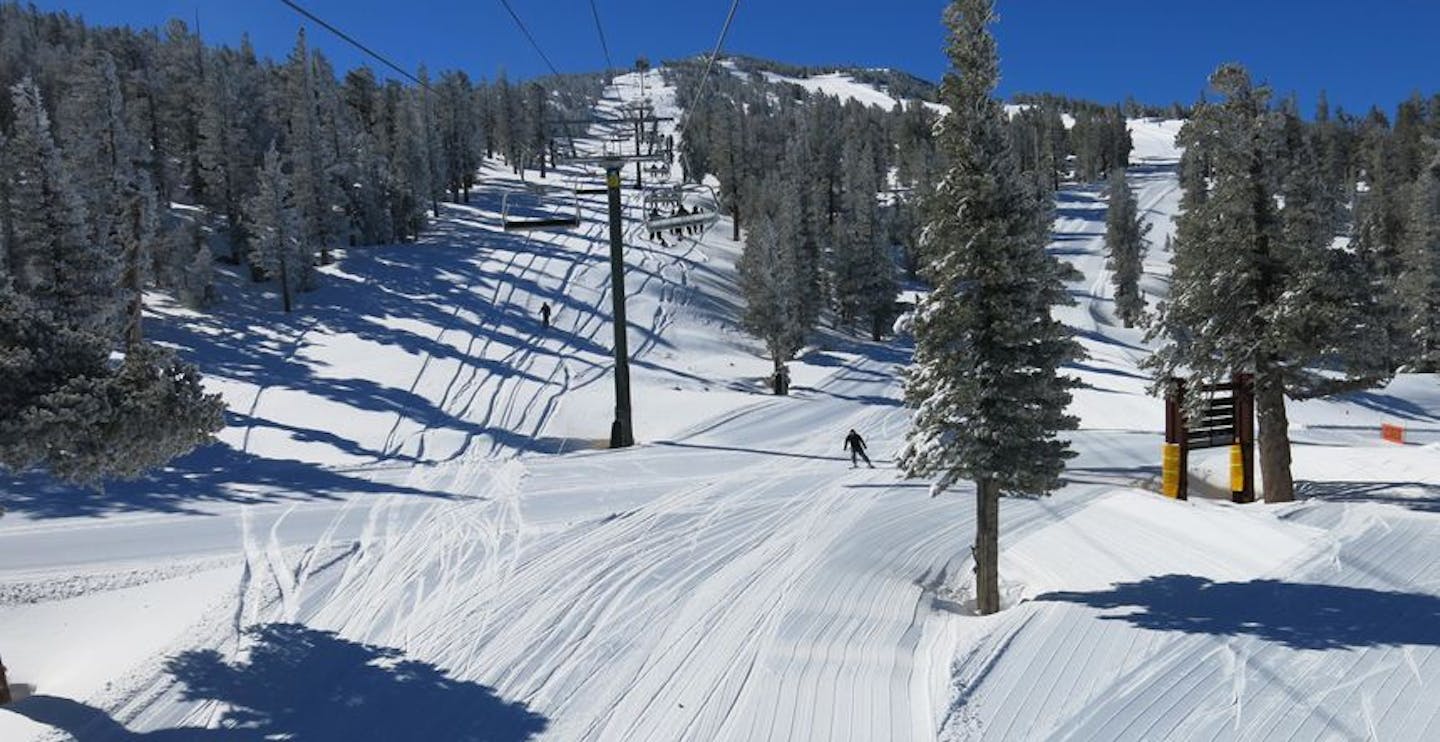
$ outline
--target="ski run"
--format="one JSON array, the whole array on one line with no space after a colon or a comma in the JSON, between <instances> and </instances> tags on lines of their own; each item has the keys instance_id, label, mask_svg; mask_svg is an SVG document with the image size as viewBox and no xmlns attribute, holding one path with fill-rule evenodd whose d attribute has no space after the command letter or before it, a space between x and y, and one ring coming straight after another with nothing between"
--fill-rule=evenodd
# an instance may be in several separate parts
<instances>
[{"instance_id":1,"label":"ski run","mask_svg":"<svg viewBox=\"0 0 1440 742\"><path fill-rule=\"evenodd\" d=\"M113 485L102 498L55 497L40 478L10 479L0 492L0 644L11 684L31 697L0 712L0 740L262 739L867 740L1440 739L1440 389L1431 375L1402 375L1384 389L1290 406L1298 502L1231 505L1224 448L1191 458L1194 497L1182 503L1158 495L1164 411L1140 365L1153 348L1116 320L1104 246L1106 200L1101 186L1066 186L1059 192L1051 251L1078 269L1073 306L1056 309L1089 356L1065 370L1082 380L1070 411L1080 418L1063 487L1050 498L1002 500L1000 573L1005 611L980 618L967 609L975 515L973 484L930 498L925 482L903 480L893 464L909 424L898 377L912 350L904 340L874 343L827 331L792 364L792 396L768 395L769 364L739 327L738 257L728 220L663 246L643 233L640 192L626 190L626 268L637 447L605 451L613 404L608 247L604 195L578 196L582 227L564 232L502 232L501 199L528 188L497 160L487 163L469 205L447 204L417 244L346 250L292 316L234 278L216 311L198 314L154 293L147 298L153 336L196 362L232 411L220 443L141 483ZM1152 304L1166 296L1170 256L1162 249L1179 206L1177 120L1135 119L1130 180L1152 241L1141 285ZM805 84L868 104L888 96L840 74ZM616 77L597 107L601 114L640 99L641 73ZM643 80L660 116L679 114L676 92L655 69ZM852 427L864 435L877 468L852 469L841 440ZM545 179L566 194L595 171L566 165ZM1406 446L1380 440L1381 423L1405 425ZM538 320L542 302L555 309L550 329Z\"/></svg>"}]
</instances>

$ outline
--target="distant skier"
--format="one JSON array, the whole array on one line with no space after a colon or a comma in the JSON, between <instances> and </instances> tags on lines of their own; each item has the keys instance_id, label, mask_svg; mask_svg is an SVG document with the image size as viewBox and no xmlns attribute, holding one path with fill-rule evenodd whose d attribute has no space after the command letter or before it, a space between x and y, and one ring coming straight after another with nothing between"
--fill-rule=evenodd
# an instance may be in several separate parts
<instances>
[{"instance_id":1,"label":"distant skier","mask_svg":"<svg viewBox=\"0 0 1440 742\"><path fill-rule=\"evenodd\" d=\"M844 442L844 448L851 452L852 464L852 468L857 468L858 465L857 458L863 459L869 468L875 468L868 457L865 450L866 446L863 440L856 430L851 429Z\"/></svg>"},{"instance_id":2,"label":"distant skier","mask_svg":"<svg viewBox=\"0 0 1440 742\"><path fill-rule=\"evenodd\" d=\"M548 302L544 302L540 308L540 312L544 329L549 329L552 310Z\"/></svg>"}]
</instances>

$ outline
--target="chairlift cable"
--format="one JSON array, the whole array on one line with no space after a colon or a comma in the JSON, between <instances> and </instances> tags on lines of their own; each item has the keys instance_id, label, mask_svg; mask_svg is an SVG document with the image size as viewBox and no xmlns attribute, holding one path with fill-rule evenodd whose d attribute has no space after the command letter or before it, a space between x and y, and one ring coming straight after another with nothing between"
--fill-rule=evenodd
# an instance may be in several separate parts
<instances>
[{"instance_id":1,"label":"chairlift cable","mask_svg":"<svg viewBox=\"0 0 1440 742\"><path fill-rule=\"evenodd\" d=\"M430 92L430 86L386 57L370 48L355 38L344 32L291 0L279 0L284 4L303 16L319 25L346 42L393 70L400 75Z\"/></svg>"},{"instance_id":2,"label":"chairlift cable","mask_svg":"<svg viewBox=\"0 0 1440 742\"><path fill-rule=\"evenodd\" d=\"M695 92L692 96L689 107L686 108L686 115L677 128L682 140L686 129L705 90L713 65L720 55L739 6L741 0L733 0L713 51L707 63ZM684 155L683 151L678 155L683 159Z\"/></svg>"},{"instance_id":3,"label":"chairlift cable","mask_svg":"<svg viewBox=\"0 0 1440 742\"><path fill-rule=\"evenodd\" d=\"M515 22L522 33L556 78L562 75L541 48L532 34L510 4L508 0L498 0Z\"/></svg>"},{"instance_id":4,"label":"chairlift cable","mask_svg":"<svg viewBox=\"0 0 1440 742\"><path fill-rule=\"evenodd\" d=\"M595 0L590 0L590 6L592 10L592 14L603 52L606 60L607 70L611 70L615 69L612 59Z\"/></svg>"}]
</instances>

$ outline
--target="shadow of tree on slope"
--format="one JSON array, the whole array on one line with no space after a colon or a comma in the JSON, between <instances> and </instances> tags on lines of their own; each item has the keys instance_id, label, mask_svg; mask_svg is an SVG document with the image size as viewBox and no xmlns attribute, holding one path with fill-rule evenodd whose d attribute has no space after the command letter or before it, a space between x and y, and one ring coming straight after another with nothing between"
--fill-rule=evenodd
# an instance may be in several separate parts
<instances>
[{"instance_id":1,"label":"shadow of tree on slope","mask_svg":"<svg viewBox=\"0 0 1440 742\"><path fill-rule=\"evenodd\" d=\"M1293 648L1318 650L1411 645L1440 646L1440 596L1384 591L1332 585L1259 580L1244 582L1216 582L1197 576L1171 574L1132 583L1118 583L1109 590L1096 592L1053 592L1037 596L1036 601L1066 602L1106 609L1132 607L1136 610L1126 614L1102 616L1102 620L1122 620L1147 629L1228 636L1252 636Z\"/></svg>"},{"instance_id":2,"label":"shadow of tree on slope","mask_svg":"<svg viewBox=\"0 0 1440 742\"><path fill-rule=\"evenodd\" d=\"M1420 512L1440 513L1440 486L1423 482L1327 481L1316 481L1300 480L1296 482L1297 498L1304 500L1314 499L1332 502L1353 503L1367 502L1393 505Z\"/></svg>"},{"instance_id":3,"label":"shadow of tree on slope","mask_svg":"<svg viewBox=\"0 0 1440 742\"><path fill-rule=\"evenodd\" d=\"M548 721L518 703L506 702L485 685L455 680L433 665L407 658L399 650L350 642L332 633L294 624L267 624L250 629L254 642L247 664L229 664L214 650L187 652L167 662L167 668L185 687L186 700L217 700L231 707L221 721L227 728L252 729L267 739L283 738L297 742L360 740L443 739L509 742L529 739L545 729Z\"/></svg>"},{"instance_id":4,"label":"shadow of tree on slope","mask_svg":"<svg viewBox=\"0 0 1440 742\"><path fill-rule=\"evenodd\" d=\"M107 484L103 492L57 482L41 471L17 475L0 474L0 507L38 519L74 517L102 517L118 513L145 512L204 515L203 504L218 502L240 504L337 500L355 493L399 494L448 499L447 493L375 481L360 473L326 468L309 462L262 457L219 443L194 452L139 480Z\"/></svg>"},{"instance_id":5,"label":"shadow of tree on slope","mask_svg":"<svg viewBox=\"0 0 1440 742\"><path fill-rule=\"evenodd\" d=\"M294 742L335 742L359 740L462 740L476 742L523 742L545 730L549 722L520 703L505 702L486 686L453 679L433 665L406 658L399 650L350 642L334 634L294 624L266 624L248 630L255 643L245 664L229 664L214 650L186 652L167 661L166 669L183 685L182 698L187 701L218 701L227 708L216 729L187 727L133 732L99 709L64 698L32 696L11 709L38 722L57 727L81 742L139 742L191 740L198 742L258 742L280 738Z\"/></svg>"}]
</instances>

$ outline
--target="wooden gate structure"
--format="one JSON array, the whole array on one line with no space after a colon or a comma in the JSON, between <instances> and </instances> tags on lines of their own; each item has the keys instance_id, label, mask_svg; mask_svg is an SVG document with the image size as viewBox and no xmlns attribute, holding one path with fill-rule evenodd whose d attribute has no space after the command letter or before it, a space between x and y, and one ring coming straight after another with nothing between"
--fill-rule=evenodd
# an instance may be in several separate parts
<instances>
[{"instance_id":1,"label":"wooden gate structure","mask_svg":"<svg viewBox=\"0 0 1440 742\"><path fill-rule=\"evenodd\" d=\"M1230 486L1233 503L1250 503L1255 501L1254 432L1254 396L1253 377L1248 374L1237 374L1230 383L1199 385L1193 391L1184 379L1170 379L1166 396L1165 442L1162 460L1162 491L1168 497L1184 500L1188 497L1188 455L1190 450L1225 446L1230 448ZM1198 393L1207 395L1202 414L1193 423L1186 418L1185 410L1187 393Z\"/></svg>"}]
</instances>

